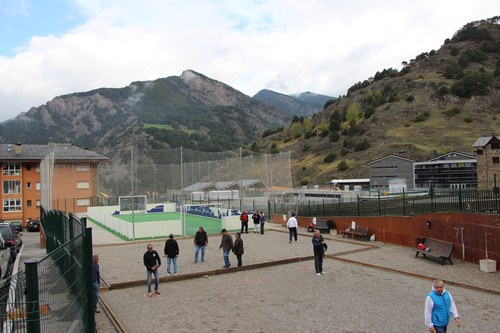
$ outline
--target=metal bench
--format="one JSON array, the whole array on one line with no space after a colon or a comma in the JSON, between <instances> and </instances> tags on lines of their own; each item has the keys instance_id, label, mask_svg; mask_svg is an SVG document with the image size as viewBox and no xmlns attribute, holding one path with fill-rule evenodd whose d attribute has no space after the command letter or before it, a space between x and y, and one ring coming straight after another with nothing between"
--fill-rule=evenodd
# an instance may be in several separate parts
<instances>
[{"instance_id":1,"label":"metal bench","mask_svg":"<svg viewBox=\"0 0 500 333\"><path fill-rule=\"evenodd\" d=\"M440 261L443 266L447 259L452 266L453 264L451 259L453 252L454 248L454 244L449 242L443 241L436 239L426 237L424 241L425 249L412 249L416 252L415 256L416 258L420 252L424 257L431 257L442 260Z\"/></svg>"}]
</instances>

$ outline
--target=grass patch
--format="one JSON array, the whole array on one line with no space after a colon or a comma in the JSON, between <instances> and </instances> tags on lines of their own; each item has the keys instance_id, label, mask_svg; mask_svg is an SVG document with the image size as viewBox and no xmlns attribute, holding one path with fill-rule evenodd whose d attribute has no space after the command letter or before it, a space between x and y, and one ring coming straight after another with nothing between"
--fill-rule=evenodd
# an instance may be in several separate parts
<instances>
[{"instance_id":1,"label":"grass patch","mask_svg":"<svg viewBox=\"0 0 500 333\"><path fill-rule=\"evenodd\" d=\"M144 123L144 128L155 128L169 130L173 130L173 127L171 125L167 124L160 124Z\"/></svg>"}]
</instances>

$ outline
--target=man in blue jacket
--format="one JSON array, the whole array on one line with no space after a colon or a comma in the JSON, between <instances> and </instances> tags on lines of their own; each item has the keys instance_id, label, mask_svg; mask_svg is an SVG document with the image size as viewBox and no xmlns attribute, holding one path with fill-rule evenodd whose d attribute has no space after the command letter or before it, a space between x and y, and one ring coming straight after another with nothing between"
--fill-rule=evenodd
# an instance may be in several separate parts
<instances>
[{"instance_id":1,"label":"man in blue jacket","mask_svg":"<svg viewBox=\"0 0 500 333\"><path fill-rule=\"evenodd\" d=\"M427 296L425 302L424 316L425 318L425 324L431 333L446 333L449 322L452 316L455 320L457 327L460 327L460 320L456 305L451 295L444 287L444 282L441 280L435 280L433 286L432 290Z\"/></svg>"}]
</instances>

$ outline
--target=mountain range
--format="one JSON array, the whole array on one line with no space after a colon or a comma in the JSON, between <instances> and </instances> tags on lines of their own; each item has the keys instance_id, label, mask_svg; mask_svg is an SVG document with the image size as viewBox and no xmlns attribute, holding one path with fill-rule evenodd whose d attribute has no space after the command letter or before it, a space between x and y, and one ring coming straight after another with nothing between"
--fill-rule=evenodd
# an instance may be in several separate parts
<instances>
[{"instance_id":1,"label":"mountain range","mask_svg":"<svg viewBox=\"0 0 500 333\"><path fill-rule=\"evenodd\" d=\"M500 37L499 16L467 24L444 42L437 50L426 51L407 61L402 61L402 69L382 69L367 79L353 84L344 95L336 99L312 93L286 95L264 89L252 98L223 83L188 69L180 75L144 82L134 82L123 88L104 88L56 97L40 107L34 107L13 119L0 123L0 143L30 143L67 142L111 156L118 150L134 145L145 151L183 146L197 151L221 151L245 146L255 152L270 153L293 150L293 185L328 184L332 178L369 178L367 162L380 157L405 151L407 157L417 160L423 160L433 153L445 153L449 151L471 152L473 142L479 137L498 133L500 128Z\"/></svg>"}]
</instances>

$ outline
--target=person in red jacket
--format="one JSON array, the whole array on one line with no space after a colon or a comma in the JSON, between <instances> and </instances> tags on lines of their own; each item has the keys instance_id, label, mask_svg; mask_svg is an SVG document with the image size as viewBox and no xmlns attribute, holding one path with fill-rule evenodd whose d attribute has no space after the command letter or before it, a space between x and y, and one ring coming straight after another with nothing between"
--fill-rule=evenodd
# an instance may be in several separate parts
<instances>
[{"instance_id":1,"label":"person in red jacket","mask_svg":"<svg viewBox=\"0 0 500 333\"><path fill-rule=\"evenodd\" d=\"M246 233L248 233L248 215L246 210L244 210L240 216L241 226L241 233L243 233L245 229L245 234Z\"/></svg>"}]
</instances>

